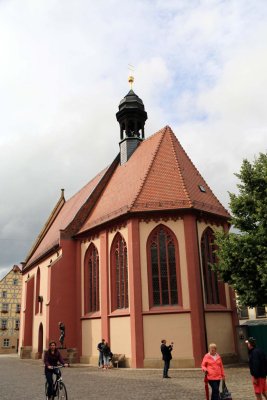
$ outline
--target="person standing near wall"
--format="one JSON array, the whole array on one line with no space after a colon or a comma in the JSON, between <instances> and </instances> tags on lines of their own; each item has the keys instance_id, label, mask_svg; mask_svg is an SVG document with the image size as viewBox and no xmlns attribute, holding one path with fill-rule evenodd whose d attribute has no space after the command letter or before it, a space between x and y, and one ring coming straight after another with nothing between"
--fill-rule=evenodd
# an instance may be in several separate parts
<instances>
[{"instance_id":1,"label":"person standing near wall","mask_svg":"<svg viewBox=\"0 0 267 400\"><path fill-rule=\"evenodd\" d=\"M108 342L104 342L104 345L102 350L103 352L104 368L107 369L109 368L110 360L110 354L111 352Z\"/></svg>"},{"instance_id":2,"label":"person standing near wall","mask_svg":"<svg viewBox=\"0 0 267 400\"><path fill-rule=\"evenodd\" d=\"M252 381L256 399L262 400L263 398L267 399L267 387L266 383L267 367L267 359L265 354L262 349L256 347L256 340L251 336L246 342L248 347L249 355L249 364L250 372L252 376Z\"/></svg>"},{"instance_id":3,"label":"person standing near wall","mask_svg":"<svg viewBox=\"0 0 267 400\"><path fill-rule=\"evenodd\" d=\"M224 369L221 357L217 352L217 347L215 343L211 343L209 346L209 351L204 357L202 361L201 367L203 372L207 375L208 382L212 389L211 400L220 400L219 393L219 388L221 379L225 380L225 376Z\"/></svg>"},{"instance_id":4,"label":"person standing near wall","mask_svg":"<svg viewBox=\"0 0 267 400\"><path fill-rule=\"evenodd\" d=\"M173 349L173 342L171 342L171 344L167 346L166 341L164 338L161 342L161 347L162 359L164 362L163 374L163 378L170 378L168 374L168 371L170 366L170 362L172 358L172 354L171 353Z\"/></svg>"},{"instance_id":5,"label":"person standing near wall","mask_svg":"<svg viewBox=\"0 0 267 400\"><path fill-rule=\"evenodd\" d=\"M100 343L97 345L97 349L99 352L98 366L99 368L103 368L104 364L103 353L103 348L105 344L105 340L103 338Z\"/></svg>"}]
</instances>

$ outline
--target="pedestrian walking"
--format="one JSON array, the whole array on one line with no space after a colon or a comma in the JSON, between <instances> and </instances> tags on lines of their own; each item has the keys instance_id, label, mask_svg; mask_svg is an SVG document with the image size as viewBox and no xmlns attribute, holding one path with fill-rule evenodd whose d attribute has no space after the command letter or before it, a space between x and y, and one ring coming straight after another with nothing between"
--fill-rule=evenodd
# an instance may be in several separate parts
<instances>
[{"instance_id":1,"label":"pedestrian walking","mask_svg":"<svg viewBox=\"0 0 267 400\"><path fill-rule=\"evenodd\" d=\"M163 378L170 378L169 374L168 376L168 371L170 366L170 362L172 358L172 354L171 353L173 349L173 342L169 345L166 344L166 340L164 338L161 342L161 347L162 359L164 362L163 374Z\"/></svg>"},{"instance_id":2,"label":"pedestrian walking","mask_svg":"<svg viewBox=\"0 0 267 400\"><path fill-rule=\"evenodd\" d=\"M97 349L99 353L98 363L98 367L100 368L103 368L104 364L103 353L103 349L105 342L105 341L103 338L99 344L98 342Z\"/></svg>"},{"instance_id":3,"label":"pedestrian walking","mask_svg":"<svg viewBox=\"0 0 267 400\"><path fill-rule=\"evenodd\" d=\"M205 372L208 382L212 390L211 400L220 400L219 393L220 380L225 380L225 376L224 369L221 357L217 352L217 347L215 343L211 343L209 346L209 351L204 357L202 361L201 367L203 372Z\"/></svg>"},{"instance_id":4,"label":"pedestrian walking","mask_svg":"<svg viewBox=\"0 0 267 400\"><path fill-rule=\"evenodd\" d=\"M267 399L267 387L266 383L267 367L267 359L265 354L262 349L256 347L256 338L251 337L246 341L249 353L249 366L255 395L257 400L262 400L263 398Z\"/></svg>"}]
</instances>

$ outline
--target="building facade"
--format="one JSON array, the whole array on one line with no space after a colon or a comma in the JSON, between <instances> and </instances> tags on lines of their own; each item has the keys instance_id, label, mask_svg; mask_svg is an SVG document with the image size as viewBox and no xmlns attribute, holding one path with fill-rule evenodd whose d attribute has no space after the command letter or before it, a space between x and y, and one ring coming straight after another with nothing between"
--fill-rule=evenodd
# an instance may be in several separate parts
<instances>
[{"instance_id":1,"label":"building facade","mask_svg":"<svg viewBox=\"0 0 267 400\"><path fill-rule=\"evenodd\" d=\"M19 334L20 326L21 297L22 280L22 276L21 269L15 264L12 269L8 273L0 282L1 309L0 334L0 354L10 353L14 353L18 351Z\"/></svg>"},{"instance_id":2,"label":"building facade","mask_svg":"<svg viewBox=\"0 0 267 400\"><path fill-rule=\"evenodd\" d=\"M67 202L62 191L60 198L28 255L23 266L22 324L20 336L20 357L40 357L49 340L59 337L58 322L63 321L66 327L66 347L75 348L82 362L97 363L97 344L102 337L109 342L113 353L125 355L127 365L135 368L161 366L160 342L164 338L175 342L172 365L178 367L198 367L210 341L216 342L222 356L232 360L236 355L236 339L235 328L238 323L233 291L211 270L210 263L216 262L214 254L214 235L217 230L228 230L229 214L217 199L168 126L146 139L144 135L144 127L147 116L142 100L131 90L120 103L116 116L120 127L120 152L110 165L95 177Z\"/></svg>"},{"instance_id":3,"label":"building facade","mask_svg":"<svg viewBox=\"0 0 267 400\"><path fill-rule=\"evenodd\" d=\"M238 309L238 317L241 323L244 322L246 322L248 320L267 320L267 306L260 306L251 308L243 306L239 306Z\"/></svg>"}]
</instances>

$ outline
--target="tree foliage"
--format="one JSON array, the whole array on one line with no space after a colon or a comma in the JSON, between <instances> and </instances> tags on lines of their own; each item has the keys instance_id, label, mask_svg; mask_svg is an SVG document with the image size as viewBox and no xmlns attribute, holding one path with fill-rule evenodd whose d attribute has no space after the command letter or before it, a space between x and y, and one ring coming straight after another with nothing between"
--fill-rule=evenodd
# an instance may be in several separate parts
<instances>
[{"instance_id":1,"label":"tree foliage","mask_svg":"<svg viewBox=\"0 0 267 400\"><path fill-rule=\"evenodd\" d=\"M222 279L227 282L237 291L239 303L250 307L267 305L267 153L260 153L258 157L251 164L248 160L244 160L239 174L235 174L238 178L240 182L237 186L239 193L237 194L229 193L230 197L230 206L232 217L230 221L233 227L237 229L238 233L218 233L216 236L218 264L213 268L218 271Z\"/></svg>"}]
</instances>

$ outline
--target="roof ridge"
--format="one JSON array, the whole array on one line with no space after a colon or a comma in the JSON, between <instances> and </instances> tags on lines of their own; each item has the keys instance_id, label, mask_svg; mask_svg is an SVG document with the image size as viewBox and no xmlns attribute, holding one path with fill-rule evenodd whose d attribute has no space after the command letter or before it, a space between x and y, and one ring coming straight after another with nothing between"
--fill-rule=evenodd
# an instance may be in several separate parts
<instances>
[{"instance_id":1,"label":"roof ridge","mask_svg":"<svg viewBox=\"0 0 267 400\"><path fill-rule=\"evenodd\" d=\"M120 154L118 154L113 161L108 167L104 169L91 180L88 184L101 175L102 175L97 183L90 193L87 198L73 217L69 224L65 228L65 232L71 230L71 235L75 234L80 228L85 221L88 216L90 212L97 202L105 186L109 181L114 171L119 164ZM75 222L78 218L78 224L76 227Z\"/></svg>"},{"instance_id":2,"label":"roof ridge","mask_svg":"<svg viewBox=\"0 0 267 400\"><path fill-rule=\"evenodd\" d=\"M0 283L2 283L2 282L7 276L8 275L14 270L14 267L18 267L20 271L18 272L22 273L22 271L19 266L15 264L15 266L14 264L12 268L11 266L11 269L0 279Z\"/></svg>"},{"instance_id":3,"label":"roof ridge","mask_svg":"<svg viewBox=\"0 0 267 400\"><path fill-rule=\"evenodd\" d=\"M177 163L178 170L182 183L186 196L188 199L190 206L193 207L193 204L190 198L190 196L186 185L185 180L181 171L181 166L174 147L174 141L176 140L180 146L187 156L186 152L185 151L177 138L174 134L171 128L169 126L170 137L172 145L172 149ZM190 161L192 160L189 157Z\"/></svg>"},{"instance_id":4,"label":"roof ridge","mask_svg":"<svg viewBox=\"0 0 267 400\"><path fill-rule=\"evenodd\" d=\"M105 174L106 171L108 170L112 163L109 164L99 172L91 179L86 183L76 192L67 200L66 199L66 203L70 202L73 198L79 195L85 188L87 186L100 175Z\"/></svg>"},{"instance_id":5,"label":"roof ridge","mask_svg":"<svg viewBox=\"0 0 267 400\"><path fill-rule=\"evenodd\" d=\"M186 151L181 144L177 137L173 134L173 139L178 143L180 147L183 151L186 156L193 166L199 175L203 180L205 183L205 184L215 198L223 209L228 213L229 213L228 211L220 201L217 196L216 196L204 177L203 176L195 164L191 159L189 155L188 155ZM174 148L174 150L176 159L178 160L177 155ZM193 208L194 206L194 202L192 203L189 197L189 200L192 205ZM184 180L183 175L181 175L183 181L184 183ZM189 196L188 192L187 190L187 193Z\"/></svg>"},{"instance_id":6,"label":"roof ridge","mask_svg":"<svg viewBox=\"0 0 267 400\"><path fill-rule=\"evenodd\" d=\"M147 140L155 136L161 132L162 130L162 136L158 143L153 156L151 159L150 165L149 165L141 183L139 190L138 190L136 195L131 204L130 203L129 212L133 208L143 188L149 173L151 169L156 156L159 150L160 144L161 144L165 134L167 132L168 128L168 126L166 126L160 130L153 135L148 138Z\"/></svg>"},{"instance_id":7,"label":"roof ridge","mask_svg":"<svg viewBox=\"0 0 267 400\"><path fill-rule=\"evenodd\" d=\"M35 240L25 260L25 265L29 261L34 254L40 244L49 230L58 215L63 207L66 203L63 190L61 190L61 195L59 199L53 209L44 225L39 234Z\"/></svg>"}]
</instances>

